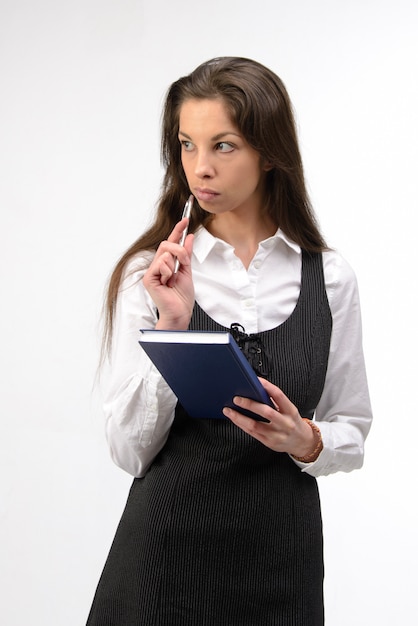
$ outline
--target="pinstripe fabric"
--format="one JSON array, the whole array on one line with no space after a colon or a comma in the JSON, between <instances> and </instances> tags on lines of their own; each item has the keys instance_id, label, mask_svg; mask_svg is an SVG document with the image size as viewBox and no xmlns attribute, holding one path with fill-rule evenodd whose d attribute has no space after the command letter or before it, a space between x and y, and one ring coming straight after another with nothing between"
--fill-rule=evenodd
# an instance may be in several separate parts
<instances>
[{"instance_id":1,"label":"pinstripe fabric","mask_svg":"<svg viewBox=\"0 0 418 626\"><path fill-rule=\"evenodd\" d=\"M301 471L286 454L275 453L241 431L227 420L202 420L189 418L179 405L167 443L144 478L134 480L122 518L96 593L88 626L323 626L322 584L323 580L322 527L318 491L315 479ZM298 407L302 415L310 416L321 396L326 370L332 322L324 286L321 256L303 253L301 293L296 308L288 320L277 328L259 335L272 363L270 380L279 385ZM196 305L190 327L194 329L224 330Z\"/></svg>"}]
</instances>

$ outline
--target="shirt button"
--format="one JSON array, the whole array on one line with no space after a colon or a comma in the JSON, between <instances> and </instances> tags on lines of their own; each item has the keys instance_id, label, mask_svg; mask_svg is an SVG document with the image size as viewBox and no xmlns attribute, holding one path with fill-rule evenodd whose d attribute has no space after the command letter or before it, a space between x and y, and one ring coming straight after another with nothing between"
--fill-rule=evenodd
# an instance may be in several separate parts
<instances>
[{"instance_id":1,"label":"shirt button","mask_svg":"<svg viewBox=\"0 0 418 626\"><path fill-rule=\"evenodd\" d=\"M255 261L253 265L255 269L259 269L261 266L261 261Z\"/></svg>"}]
</instances>

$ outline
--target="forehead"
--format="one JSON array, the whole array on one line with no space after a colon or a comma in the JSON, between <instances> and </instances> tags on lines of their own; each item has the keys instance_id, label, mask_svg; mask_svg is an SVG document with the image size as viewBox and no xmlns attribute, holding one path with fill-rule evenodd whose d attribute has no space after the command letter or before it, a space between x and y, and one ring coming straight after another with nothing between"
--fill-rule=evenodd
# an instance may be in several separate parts
<instances>
[{"instance_id":1,"label":"forehead","mask_svg":"<svg viewBox=\"0 0 418 626\"><path fill-rule=\"evenodd\" d=\"M196 126L202 128L202 127L217 126L222 127L223 131L232 131L237 132L237 128L231 117L225 102L220 98L214 98L212 99L189 99L183 102L179 111L179 122L180 130L186 130L186 127L191 127Z\"/></svg>"}]
</instances>

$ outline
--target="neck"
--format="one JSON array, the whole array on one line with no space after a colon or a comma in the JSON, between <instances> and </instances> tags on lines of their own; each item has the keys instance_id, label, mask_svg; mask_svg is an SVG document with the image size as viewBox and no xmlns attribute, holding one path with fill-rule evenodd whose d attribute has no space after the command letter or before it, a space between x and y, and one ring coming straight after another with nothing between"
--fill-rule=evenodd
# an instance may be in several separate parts
<instances>
[{"instance_id":1,"label":"neck","mask_svg":"<svg viewBox=\"0 0 418 626\"><path fill-rule=\"evenodd\" d=\"M245 219L231 214L215 215L208 225L208 229L211 234L216 237L223 240L234 247L235 254L242 262L247 269L257 251L259 243L276 233L277 227L268 216L261 216L247 215Z\"/></svg>"}]
</instances>

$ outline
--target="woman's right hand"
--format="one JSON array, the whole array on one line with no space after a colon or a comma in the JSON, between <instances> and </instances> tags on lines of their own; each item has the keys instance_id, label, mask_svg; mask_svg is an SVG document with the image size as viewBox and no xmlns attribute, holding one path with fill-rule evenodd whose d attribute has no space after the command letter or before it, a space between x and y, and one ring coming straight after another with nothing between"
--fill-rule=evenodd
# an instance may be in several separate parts
<instances>
[{"instance_id":1,"label":"woman's right hand","mask_svg":"<svg viewBox=\"0 0 418 626\"><path fill-rule=\"evenodd\" d=\"M191 268L191 259L193 244L193 235L188 235L183 246L178 243L188 222L188 218L183 218L175 227L167 240L163 241L158 248L153 260L143 279L144 285L157 307L159 314L159 318L156 328L166 330L187 330L190 321L194 304L194 289ZM177 273L174 272L176 258L180 261L180 266Z\"/></svg>"}]
</instances>

